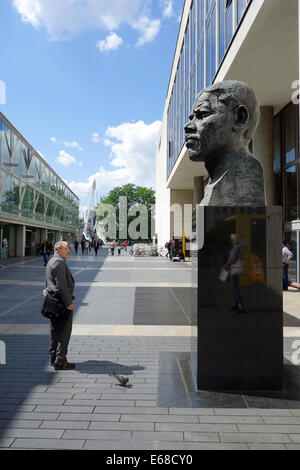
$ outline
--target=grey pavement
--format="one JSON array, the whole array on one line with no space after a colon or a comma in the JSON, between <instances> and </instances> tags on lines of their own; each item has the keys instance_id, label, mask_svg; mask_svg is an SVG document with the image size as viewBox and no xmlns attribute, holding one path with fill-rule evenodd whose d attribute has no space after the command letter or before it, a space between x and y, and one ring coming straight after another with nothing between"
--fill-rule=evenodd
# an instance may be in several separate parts
<instances>
[{"instance_id":1,"label":"grey pavement","mask_svg":"<svg viewBox=\"0 0 300 470\"><path fill-rule=\"evenodd\" d=\"M74 321L74 334L71 339L68 359L78 365L75 371L55 372L48 362L48 321L40 315L45 271L41 257L8 261L0 273L0 339L6 344L6 365L0 365L0 448L8 449L189 450L205 449L222 450L253 450L258 449L291 450L300 448L300 369L291 363L294 340L300 340L300 335L293 336L300 323L297 314L298 292L294 290L286 294L285 380L286 388L282 394L246 394L197 392L186 394L193 380L185 382L185 390L168 361L171 356L181 366L193 349L192 333L187 334L191 320L191 264L171 263L162 258L136 259L126 255L110 257L104 247L97 258L71 255L69 263L76 280L76 311ZM113 372L128 375L130 387L122 388L111 374ZM115 329L111 335L109 328L112 324Z\"/></svg>"}]
</instances>

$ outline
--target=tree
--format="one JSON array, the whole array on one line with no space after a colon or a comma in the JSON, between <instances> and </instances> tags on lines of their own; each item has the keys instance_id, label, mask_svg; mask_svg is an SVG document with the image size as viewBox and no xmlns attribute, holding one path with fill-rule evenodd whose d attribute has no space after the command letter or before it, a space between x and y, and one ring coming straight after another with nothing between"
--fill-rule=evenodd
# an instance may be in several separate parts
<instances>
[{"instance_id":1,"label":"tree","mask_svg":"<svg viewBox=\"0 0 300 470\"><path fill-rule=\"evenodd\" d=\"M155 203L155 191L151 188L142 187L129 183L111 190L107 196L102 198L99 205L96 209L96 215L103 205L109 205L114 211L114 215L110 214L116 222L116 238L123 240L127 239L132 240L140 239L147 240L151 240L151 211L152 207ZM100 216L96 216L98 221L104 220L106 216L103 209ZM113 236L109 238L115 238Z\"/></svg>"}]
</instances>

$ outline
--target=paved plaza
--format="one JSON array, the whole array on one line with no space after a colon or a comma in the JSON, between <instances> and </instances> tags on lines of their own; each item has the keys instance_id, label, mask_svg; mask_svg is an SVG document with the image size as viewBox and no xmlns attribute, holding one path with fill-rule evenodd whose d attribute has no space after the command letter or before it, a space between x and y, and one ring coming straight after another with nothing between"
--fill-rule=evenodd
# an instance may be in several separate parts
<instances>
[{"instance_id":1,"label":"paved plaza","mask_svg":"<svg viewBox=\"0 0 300 470\"><path fill-rule=\"evenodd\" d=\"M104 247L95 258L93 254L86 256L72 254L68 262L76 281L76 309L68 359L78 365L75 371L54 371L48 363L48 341L49 323L40 314L45 273L41 257L7 261L0 271L0 339L6 344L6 365L0 365L0 448L21 449L185 450L204 449L300 449L300 369L292 363L294 342L300 339L300 291L293 289L284 294L284 308L285 390L280 393L251 394L199 392L195 391L193 369L189 366L194 348L196 331L191 314L191 265L187 263L171 263L163 258L135 258L124 253L121 257L108 255L108 250ZM129 388L122 388L110 373L120 373L129 376Z\"/></svg>"}]
</instances>

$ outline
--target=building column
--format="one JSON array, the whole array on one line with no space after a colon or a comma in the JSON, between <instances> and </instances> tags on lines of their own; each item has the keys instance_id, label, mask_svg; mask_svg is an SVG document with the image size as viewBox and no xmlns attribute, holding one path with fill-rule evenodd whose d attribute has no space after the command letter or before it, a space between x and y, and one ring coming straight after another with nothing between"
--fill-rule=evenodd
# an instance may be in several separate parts
<instances>
[{"instance_id":1,"label":"building column","mask_svg":"<svg viewBox=\"0 0 300 470\"><path fill-rule=\"evenodd\" d=\"M25 256L25 252L26 234L26 226L22 225L18 225L17 227L17 231L16 250L16 256L19 257L23 257Z\"/></svg>"},{"instance_id":2,"label":"building column","mask_svg":"<svg viewBox=\"0 0 300 470\"><path fill-rule=\"evenodd\" d=\"M194 207L195 207L200 204L200 203L204 197L204 177L200 176L196 176L198 177L194 177Z\"/></svg>"},{"instance_id":3,"label":"building column","mask_svg":"<svg viewBox=\"0 0 300 470\"><path fill-rule=\"evenodd\" d=\"M274 129L274 124L273 107L267 106L260 107L260 122L253 140L253 155L262 163L264 171L264 176L266 196L266 202L267 206L273 206L275 201L274 186L274 171L273 167L274 151L274 141L273 137Z\"/></svg>"},{"instance_id":4,"label":"building column","mask_svg":"<svg viewBox=\"0 0 300 470\"><path fill-rule=\"evenodd\" d=\"M47 229L41 229L41 243L42 243L45 241L43 240L47 240L48 235L47 233Z\"/></svg>"}]
</instances>

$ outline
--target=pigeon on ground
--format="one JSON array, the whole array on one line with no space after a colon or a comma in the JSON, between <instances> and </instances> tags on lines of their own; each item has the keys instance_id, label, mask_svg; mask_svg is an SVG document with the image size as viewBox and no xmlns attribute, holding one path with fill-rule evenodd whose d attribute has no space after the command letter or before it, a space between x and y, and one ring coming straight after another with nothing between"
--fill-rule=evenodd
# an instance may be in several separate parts
<instances>
[{"instance_id":1,"label":"pigeon on ground","mask_svg":"<svg viewBox=\"0 0 300 470\"><path fill-rule=\"evenodd\" d=\"M118 375L114 373L110 374L110 376L112 376L116 378L119 382L122 387L127 387L128 381L129 383L129 378L122 375Z\"/></svg>"}]
</instances>

